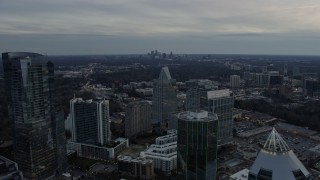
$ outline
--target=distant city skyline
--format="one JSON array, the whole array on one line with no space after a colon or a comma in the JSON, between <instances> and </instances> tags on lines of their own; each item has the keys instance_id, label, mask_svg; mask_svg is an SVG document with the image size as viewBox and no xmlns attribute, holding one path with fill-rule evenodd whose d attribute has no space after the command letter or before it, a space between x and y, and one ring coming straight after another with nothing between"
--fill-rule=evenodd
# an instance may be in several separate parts
<instances>
[{"instance_id":1,"label":"distant city skyline","mask_svg":"<svg viewBox=\"0 0 320 180\"><path fill-rule=\"evenodd\" d=\"M173 52L181 54L207 53L212 54L242 54L307 55L320 55L320 1L314 0L252 1L248 0L238 1L227 0L223 1L217 0L165 0L161 1L135 0L104 1L100 0L87 1L83 0L71 0L67 1L59 0L52 1L46 0L29 0L27 4L21 0L2 0L0 4L0 48L2 52L9 51L27 51L53 55L82 55L105 54L142 54L147 52L151 49L157 49L162 52Z\"/></svg>"}]
</instances>

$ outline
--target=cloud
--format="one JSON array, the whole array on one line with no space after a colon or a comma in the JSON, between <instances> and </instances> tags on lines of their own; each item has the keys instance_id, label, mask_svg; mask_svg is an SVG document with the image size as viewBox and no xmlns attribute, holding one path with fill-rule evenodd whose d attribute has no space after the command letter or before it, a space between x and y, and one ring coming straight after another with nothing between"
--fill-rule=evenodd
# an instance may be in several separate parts
<instances>
[{"instance_id":1,"label":"cloud","mask_svg":"<svg viewBox=\"0 0 320 180\"><path fill-rule=\"evenodd\" d=\"M157 0L66 0L0 0L0 40L5 37L8 44L13 46L13 35L31 35L35 38L43 39L45 35L53 36L75 40L74 37L86 36L83 38L89 38L97 40L96 36L108 36L101 39L109 39L110 37L127 37L127 41L121 38L117 42L127 43L132 38L145 45L140 47L148 47L150 40L166 39L166 43L174 39L178 42L184 42L184 38L199 42L199 48L207 48L200 45L212 45L204 40L216 37L215 41L230 43L230 38L247 38L247 43L266 38L276 39L295 38L317 37L320 32L320 0L257 0ZM186 46L181 43L181 47ZM222 39L227 37L229 40ZM248 50L251 47L249 43ZM38 39L35 43L39 43Z\"/></svg>"},{"instance_id":2,"label":"cloud","mask_svg":"<svg viewBox=\"0 0 320 180\"><path fill-rule=\"evenodd\" d=\"M228 0L221 1L219 0L165 0L160 1L140 0L119 0L115 1L95 0L90 1L82 0L57 0L53 1L49 0L30 0L26 2L22 0L2 0L0 4L0 24L5 24L0 29L1 33L15 34L26 33L38 33L57 34L61 33L92 34L124 34L149 35L177 33L205 33L209 34L222 33L226 32L231 33L281 32L285 32L293 30L309 30L320 31L320 2L291 0L290 3L279 3L279 1L260 1L244 0L240 1Z\"/></svg>"}]
</instances>

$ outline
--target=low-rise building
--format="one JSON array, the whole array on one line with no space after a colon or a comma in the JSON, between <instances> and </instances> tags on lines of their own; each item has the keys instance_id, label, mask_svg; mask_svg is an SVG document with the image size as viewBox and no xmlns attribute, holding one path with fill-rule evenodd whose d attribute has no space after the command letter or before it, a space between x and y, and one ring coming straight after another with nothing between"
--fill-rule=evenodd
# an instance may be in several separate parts
<instances>
[{"instance_id":1,"label":"low-rise building","mask_svg":"<svg viewBox=\"0 0 320 180\"><path fill-rule=\"evenodd\" d=\"M176 130L172 130L168 132L169 134L164 136L158 137L155 141L156 144L152 144L148 149L140 153L140 156L143 157L153 160L154 168L159 171L169 175L174 170L176 170L177 166L177 132Z\"/></svg>"},{"instance_id":2,"label":"low-rise building","mask_svg":"<svg viewBox=\"0 0 320 180\"><path fill-rule=\"evenodd\" d=\"M115 140L116 146L112 147L106 146L99 146L81 143L77 143L71 141L67 143L67 148L68 154L73 153L71 152L76 152L78 156L87 158L91 159L102 160L107 160L115 158L118 155L125 149L129 146L129 143L128 139L123 138L119 138Z\"/></svg>"},{"instance_id":3,"label":"low-rise building","mask_svg":"<svg viewBox=\"0 0 320 180\"><path fill-rule=\"evenodd\" d=\"M138 178L142 180L147 180L152 179L154 175L154 171L153 162L152 160L140 157L136 158L133 158L129 156L124 156L120 155L119 157L118 155L118 170L121 175L125 177L131 177Z\"/></svg>"},{"instance_id":4,"label":"low-rise building","mask_svg":"<svg viewBox=\"0 0 320 180\"><path fill-rule=\"evenodd\" d=\"M307 129L309 128L294 125L286 123L280 122L276 124L276 128L279 129L280 132L285 132L294 135L302 136L303 137L307 137L309 138L318 134L318 132L313 130Z\"/></svg>"},{"instance_id":5,"label":"low-rise building","mask_svg":"<svg viewBox=\"0 0 320 180\"><path fill-rule=\"evenodd\" d=\"M136 92L137 93L144 96L152 96L153 92L153 88L145 88L143 89L137 89L135 90Z\"/></svg>"},{"instance_id":6,"label":"low-rise building","mask_svg":"<svg viewBox=\"0 0 320 180\"><path fill-rule=\"evenodd\" d=\"M22 172L18 169L18 165L17 163L6 158L2 156L0 156L0 180L12 179L17 180L22 180L23 178Z\"/></svg>"}]
</instances>

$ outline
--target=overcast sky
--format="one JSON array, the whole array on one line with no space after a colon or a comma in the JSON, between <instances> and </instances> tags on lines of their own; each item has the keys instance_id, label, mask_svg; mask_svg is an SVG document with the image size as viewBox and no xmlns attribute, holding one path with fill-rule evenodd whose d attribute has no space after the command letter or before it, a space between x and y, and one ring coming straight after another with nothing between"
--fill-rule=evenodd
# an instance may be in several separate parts
<instances>
[{"instance_id":1,"label":"overcast sky","mask_svg":"<svg viewBox=\"0 0 320 180\"><path fill-rule=\"evenodd\" d=\"M119 54L146 53L153 49L157 49L162 52L189 53L236 54L293 54L320 55L320 0L314 0L0 0L0 51L31 51L53 55L76 54Z\"/></svg>"}]
</instances>

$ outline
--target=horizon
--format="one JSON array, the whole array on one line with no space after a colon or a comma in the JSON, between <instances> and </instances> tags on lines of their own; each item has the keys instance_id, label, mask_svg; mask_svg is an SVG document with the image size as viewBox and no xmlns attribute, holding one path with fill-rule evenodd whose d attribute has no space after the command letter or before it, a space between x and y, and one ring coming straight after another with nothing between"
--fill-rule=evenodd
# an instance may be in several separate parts
<instances>
[{"instance_id":1,"label":"horizon","mask_svg":"<svg viewBox=\"0 0 320 180\"><path fill-rule=\"evenodd\" d=\"M239 54L232 54L214 53L175 53L173 52L174 55L202 55L221 56L297 56L316 57L320 57L320 54L245 54L247 53ZM139 53L127 53L101 54L52 54L44 53L34 52L32 53L39 53L39 54L51 57L60 56L137 56L149 55L147 54L151 52ZM1 52L2 55L2 53L15 52L31 52L33 51L3 51L5 52ZM167 55L171 52L165 52L159 51L157 52L166 53ZM1 55L0 58L1 59L2 59Z\"/></svg>"},{"instance_id":2,"label":"horizon","mask_svg":"<svg viewBox=\"0 0 320 180\"><path fill-rule=\"evenodd\" d=\"M57 0L53 2L46 0L31 0L23 4L21 0L0 1L0 38L2 51L27 51L55 55L120 54L144 54L146 49L153 48L165 52L173 51L179 54L212 54L299 55L320 55L320 2L315 0L300 1L296 0L270 1L255 1L245 0L240 2L229 0L224 1L212 0L178 0L174 1L166 0L162 1L134 0L109 1L95 0L89 2L84 0L71 0L67 2L62 0Z\"/></svg>"}]
</instances>

